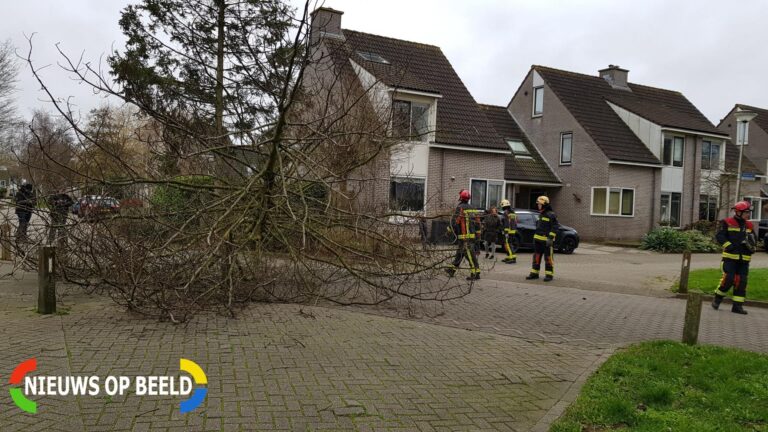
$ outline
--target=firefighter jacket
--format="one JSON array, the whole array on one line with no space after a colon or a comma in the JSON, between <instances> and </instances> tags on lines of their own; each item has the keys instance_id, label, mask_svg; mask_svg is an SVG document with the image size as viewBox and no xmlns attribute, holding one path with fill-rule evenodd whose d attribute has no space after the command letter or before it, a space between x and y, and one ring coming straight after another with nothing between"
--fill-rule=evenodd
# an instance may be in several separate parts
<instances>
[{"instance_id":1,"label":"firefighter jacket","mask_svg":"<svg viewBox=\"0 0 768 432\"><path fill-rule=\"evenodd\" d=\"M476 236L480 230L479 211L470 207L468 203L462 201L456 208L451 219L451 226L454 232L457 236L459 240L475 240Z\"/></svg>"},{"instance_id":2,"label":"firefighter jacket","mask_svg":"<svg viewBox=\"0 0 768 432\"><path fill-rule=\"evenodd\" d=\"M750 261L753 253L756 242L755 235L753 231L753 225L750 221L734 217L728 217L721 221L716 235L716 239L723 247L722 257L728 259Z\"/></svg>"},{"instance_id":3,"label":"firefighter jacket","mask_svg":"<svg viewBox=\"0 0 768 432\"><path fill-rule=\"evenodd\" d=\"M517 220L516 213L511 209L504 209L503 213L504 233L508 235L512 235L516 233L517 227Z\"/></svg>"},{"instance_id":4,"label":"firefighter jacket","mask_svg":"<svg viewBox=\"0 0 768 432\"><path fill-rule=\"evenodd\" d=\"M534 235L534 241L546 241L550 237L554 242L559 226L555 213L551 209L547 208L541 211L539 218L536 225L536 229Z\"/></svg>"}]
</instances>

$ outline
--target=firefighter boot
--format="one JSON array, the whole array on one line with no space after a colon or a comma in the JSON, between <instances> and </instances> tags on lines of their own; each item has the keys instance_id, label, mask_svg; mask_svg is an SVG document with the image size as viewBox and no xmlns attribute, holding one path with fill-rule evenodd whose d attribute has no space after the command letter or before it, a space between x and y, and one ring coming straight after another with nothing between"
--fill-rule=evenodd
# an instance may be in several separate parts
<instances>
[{"instance_id":1,"label":"firefighter boot","mask_svg":"<svg viewBox=\"0 0 768 432\"><path fill-rule=\"evenodd\" d=\"M531 273L526 277L526 281L527 280L539 279L539 275L535 273Z\"/></svg>"},{"instance_id":2,"label":"firefighter boot","mask_svg":"<svg viewBox=\"0 0 768 432\"><path fill-rule=\"evenodd\" d=\"M712 308L716 310L718 310L722 301L724 297L716 294L711 304Z\"/></svg>"},{"instance_id":3,"label":"firefighter boot","mask_svg":"<svg viewBox=\"0 0 768 432\"><path fill-rule=\"evenodd\" d=\"M548 276L547 274L543 280L546 282L552 281L553 280L553 276L548 274Z\"/></svg>"},{"instance_id":4,"label":"firefighter boot","mask_svg":"<svg viewBox=\"0 0 768 432\"><path fill-rule=\"evenodd\" d=\"M450 278L454 277L456 270L452 268L447 268L445 269L444 269L449 278Z\"/></svg>"},{"instance_id":5,"label":"firefighter boot","mask_svg":"<svg viewBox=\"0 0 768 432\"><path fill-rule=\"evenodd\" d=\"M734 302L732 308L732 312L734 313L746 315L747 313L748 312L743 309L743 307L742 303L738 302Z\"/></svg>"},{"instance_id":6,"label":"firefighter boot","mask_svg":"<svg viewBox=\"0 0 768 432\"><path fill-rule=\"evenodd\" d=\"M469 281L479 280L480 278L480 274L478 271L477 273L473 273L469 276L465 279Z\"/></svg>"}]
</instances>

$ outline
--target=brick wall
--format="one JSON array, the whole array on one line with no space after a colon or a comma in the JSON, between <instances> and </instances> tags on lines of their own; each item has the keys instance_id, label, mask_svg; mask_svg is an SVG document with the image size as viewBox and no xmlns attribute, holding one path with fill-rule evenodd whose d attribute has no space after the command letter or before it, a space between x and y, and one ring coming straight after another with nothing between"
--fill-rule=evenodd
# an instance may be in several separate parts
<instances>
[{"instance_id":1,"label":"brick wall","mask_svg":"<svg viewBox=\"0 0 768 432\"><path fill-rule=\"evenodd\" d=\"M430 148L427 184L427 215L432 216L450 213L458 202L458 195L461 189L470 189L470 179L481 179L504 180L504 155L498 154L435 148Z\"/></svg>"}]
</instances>

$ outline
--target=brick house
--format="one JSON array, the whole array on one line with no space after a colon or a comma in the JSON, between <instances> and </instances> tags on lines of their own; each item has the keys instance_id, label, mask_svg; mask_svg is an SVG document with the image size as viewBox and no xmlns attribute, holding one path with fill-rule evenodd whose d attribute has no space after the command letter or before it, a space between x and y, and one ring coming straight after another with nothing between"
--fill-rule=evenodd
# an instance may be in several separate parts
<instances>
[{"instance_id":1,"label":"brick house","mask_svg":"<svg viewBox=\"0 0 768 432\"><path fill-rule=\"evenodd\" d=\"M392 116L392 131L397 132L404 126L406 133L393 136L409 136L396 151L391 151L376 163L372 176L378 180L357 191L359 199L389 207L388 211L408 215L423 215L436 218L447 214L455 207L460 189L469 189L472 194L471 206L485 209L516 193L526 203L532 187L559 186L558 179L545 167L542 159L514 124L511 132L502 128L502 135L491 117L501 113L509 123L514 123L503 108L479 105L469 92L439 47L360 32L342 28L341 23L343 12L322 7L312 13L311 40L315 45L312 71L307 74L309 83L334 86L332 77L345 73L358 90L383 117ZM338 95L345 91L340 87L332 91Z\"/></svg>"},{"instance_id":2,"label":"brick house","mask_svg":"<svg viewBox=\"0 0 768 432\"><path fill-rule=\"evenodd\" d=\"M682 227L699 219L702 188L723 169L719 161L725 160L728 135L711 124L691 102L678 92L635 84L628 81L628 71L612 65L593 76L533 65L507 107L510 115L548 163L562 184L561 188L552 188L550 196L561 221L575 227L583 238L598 240L635 240L661 223Z\"/></svg>"},{"instance_id":3,"label":"brick house","mask_svg":"<svg viewBox=\"0 0 768 432\"><path fill-rule=\"evenodd\" d=\"M752 215L752 219L768 219L768 179L764 175L768 169L768 110L741 104L736 104L726 116L719 123L718 128L725 133L729 134L732 143L737 144L737 133L741 130L737 125L735 115L738 110L750 111L758 114L747 126L747 144L743 149L742 171L745 175L741 186L741 197L751 201L755 210ZM731 172L736 173L737 169L739 149L736 144L728 147L727 163ZM732 180L729 185L729 197L728 202L736 201L734 186L735 180Z\"/></svg>"}]
</instances>

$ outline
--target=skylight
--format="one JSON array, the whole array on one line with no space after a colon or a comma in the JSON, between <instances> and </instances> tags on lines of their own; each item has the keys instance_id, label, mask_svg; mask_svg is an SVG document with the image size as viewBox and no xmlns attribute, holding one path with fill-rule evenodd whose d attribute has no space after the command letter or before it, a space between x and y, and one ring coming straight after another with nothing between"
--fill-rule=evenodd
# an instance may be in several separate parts
<instances>
[{"instance_id":1,"label":"skylight","mask_svg":"<svg viewBox=\"0 0 768 432\"><path fill-rule=\"evenodd\" d=\"M385 64L391 64L387 60L380 55L376 53L360 51L358 51L357 54L364 59L368 61L380 63Z\"/></svg>"},{"instance_id":2,"label":"skylight","mask_svg":"<svg viewBox=\"0 0 768 432\"><path fill-rule=\"evenodd\" d=\"M531 158L530 152L528 150L522 142L517 140L508 140L507 142L514 155L526 158Z\"/></svg>"}]
</instances>

